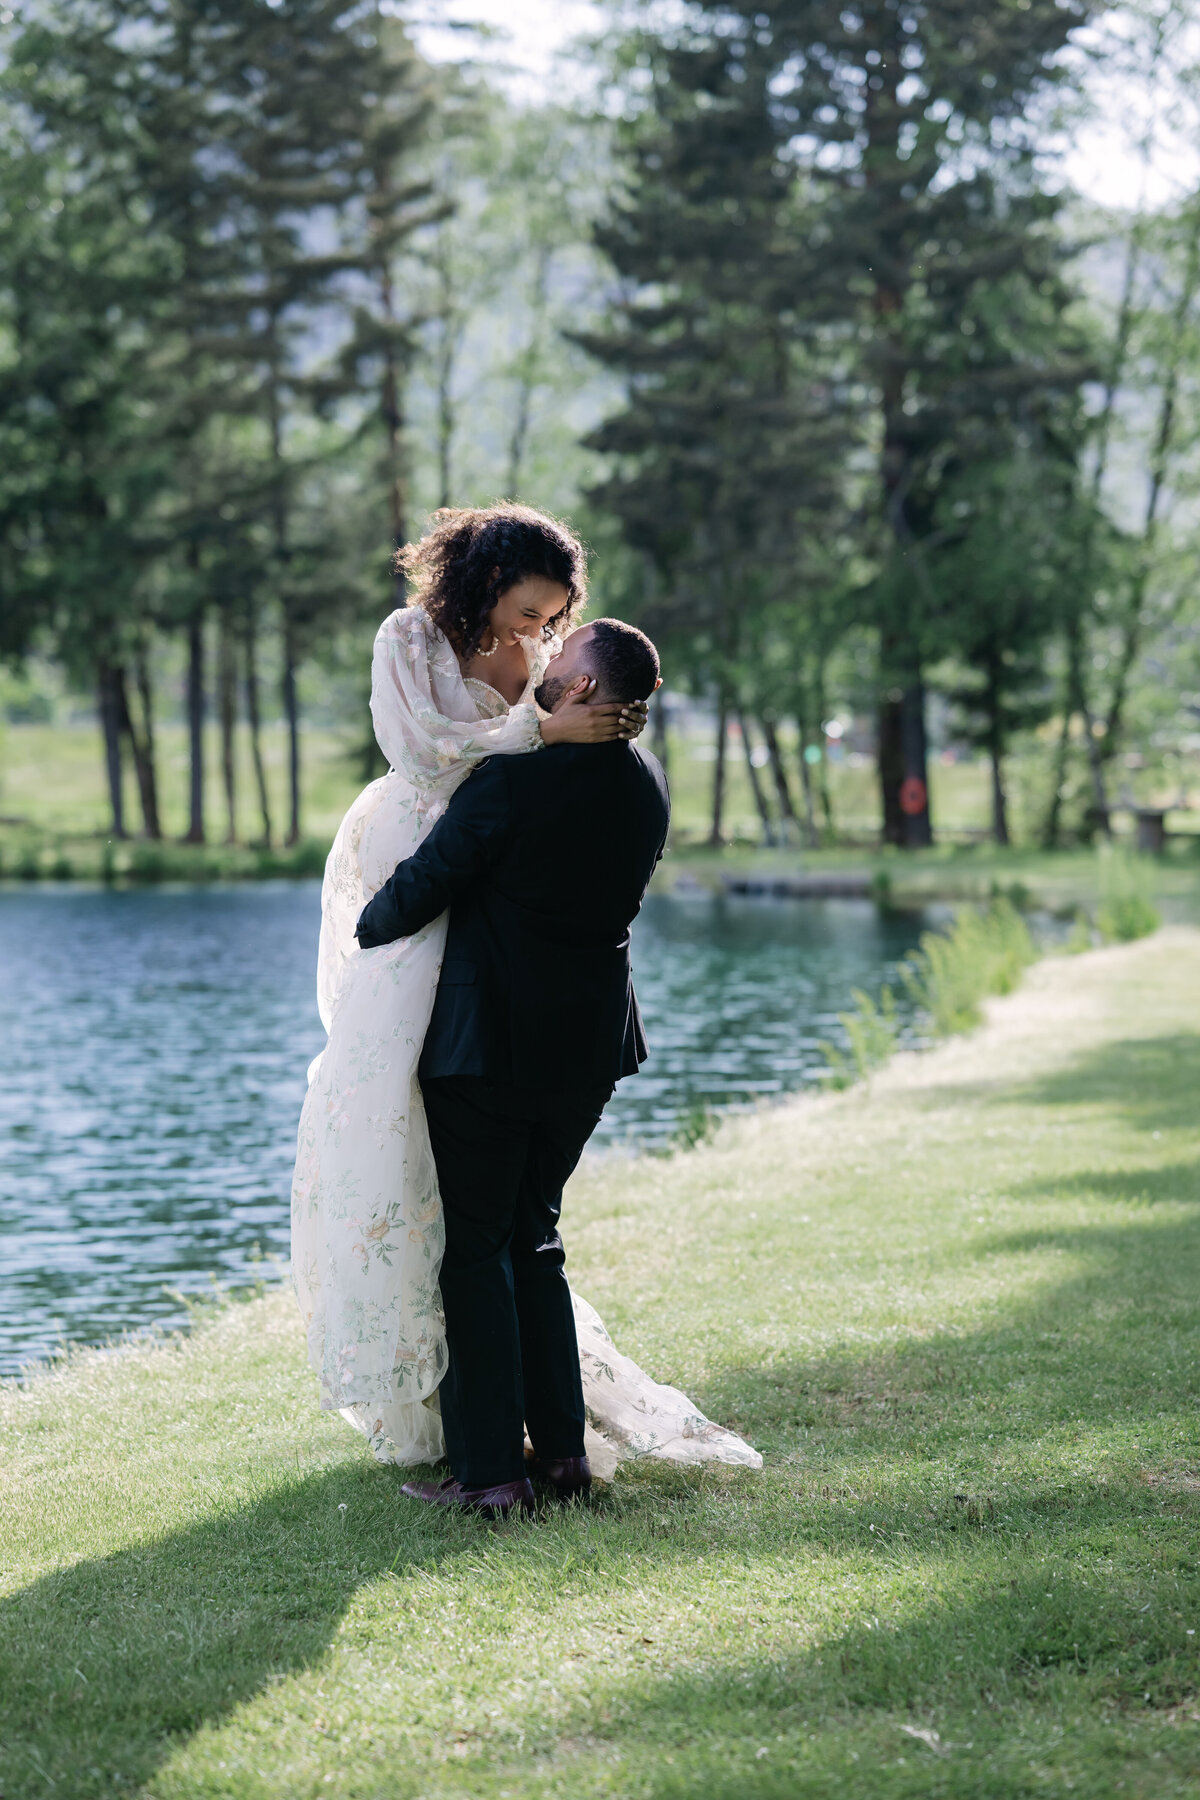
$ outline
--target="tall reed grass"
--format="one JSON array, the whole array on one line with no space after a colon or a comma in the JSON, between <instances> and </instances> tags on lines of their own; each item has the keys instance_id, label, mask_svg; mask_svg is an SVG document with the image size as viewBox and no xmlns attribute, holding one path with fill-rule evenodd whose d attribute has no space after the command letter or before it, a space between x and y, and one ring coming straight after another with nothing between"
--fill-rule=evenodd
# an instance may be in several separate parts
<instances>
[{"instance_id":1,"label":"tall reed grass","mask_svg":"<svg viewBox=\"0 0 1200 1800\"><path fill-rule=\"evenodd\" d=\"M988 996L1011 993L1038 954L1028 927L1009 899L999 896L984 910L962 909L948 926L922 934L918 949L900 967L900 976L929 1034L938 1037L971 1030L981 1023L983 1002ZM887 1063L898 1043L900 1029L893 992L885 986L878 1003L862 990L853 990L854 1009L838 1016L847 1040L844 1048L827 1043L821 1045L827 1057L829 1086L843 1089Z\"/></svg>"},{"instance_id":2,"label":"tall reed grass","mask_svg":"<svg viewBox=\"0 0 1200 1800\"><path fill-rule=\"evenodd\" d=\"M1026 922L1007 898L998 898L983 912L963 908L947 928L922 934L918 950L901 967L901 976L909 994L936 1036L945 1036L975 1028L982 1020L982 1003L988 996L1012 993L1038 954Z\"/></svg>"},{"instance_id":3,"label":"tall reed grass","mask_svg":"<svg viewBox=\"0 0 1200 1800\"><path fill-rule=\"evenodd\" d=\"M1161 917L1153 901L1153 869L1144 859L1140 859L1125 848L1102 842L1097 852L1099 860L1098 899L1095 924L1103 943L1129 942L1151 934L1161 923Z\"/></svg>"}]
</instances>

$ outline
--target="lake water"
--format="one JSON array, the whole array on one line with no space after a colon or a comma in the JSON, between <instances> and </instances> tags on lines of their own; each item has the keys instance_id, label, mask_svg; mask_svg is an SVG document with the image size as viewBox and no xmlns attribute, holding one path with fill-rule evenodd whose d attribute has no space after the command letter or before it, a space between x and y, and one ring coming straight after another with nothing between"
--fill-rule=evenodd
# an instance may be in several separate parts
<instances>
[{"instance_id":1,"label":"lake water","mask_svg":"<svg viewBox=\"0 0 1200 1800\"><path fill-rule=\"evenodd\" d=\"M0 1370L9 1373L65 1340L99 1342L129 1328L182 1319L185 1309L165 1288L190 1293L249 1278L257 1254L287 1256L290 1176L306 1065L324 1041L315 1007L313 973L319 918L319 885L278 883L240 887L109 892L42 888L0 893ZM916 914L881 914L871 902L652 896L635 928L633 960L653 1056L641 1075L620 1084L594 1145L663 1144L698 1107L745 1107L806 1085L825 1063L818 1041L839 1035L836 1020L855 985L877 989L929 921Z\"/></svg>"}]
</instances>

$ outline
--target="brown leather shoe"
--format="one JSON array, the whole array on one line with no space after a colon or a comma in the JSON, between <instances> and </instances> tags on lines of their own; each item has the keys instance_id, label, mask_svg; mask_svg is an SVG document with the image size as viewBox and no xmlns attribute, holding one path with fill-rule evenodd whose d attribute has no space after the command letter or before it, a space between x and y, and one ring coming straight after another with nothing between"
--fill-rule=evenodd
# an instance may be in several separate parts
<instances>
[{"instance_id":1,"label":"brown leather shoe","mask_svg":"<svg viewBox=\"0 0 1200 1800\"><path fill-rule=\"evenodd\" d=\"M545 1461L535 1458L532 1465L535 1472L547 1481L553 1489L557 1498L563 1501L570 1501L581 1498L589 1492L592 1479L590 1467L586 1456Z\"/></svg>"},{"instance_id":2,"label":"brown leather shoe","mask_svg":"<svg viewBox=\"0 0 1200 1800\"><path fill-rule=\"evenodd\" d=\"M474 1512L485 1518L503 1518L512 1513L533 1514L536 1500L529 1479L521 1479L484 1488L467 1488L452 1477L440 1483L420 1483L404 1484L401 1491L408 1496L431 1504Z\"/></svg>"}]
</instances>

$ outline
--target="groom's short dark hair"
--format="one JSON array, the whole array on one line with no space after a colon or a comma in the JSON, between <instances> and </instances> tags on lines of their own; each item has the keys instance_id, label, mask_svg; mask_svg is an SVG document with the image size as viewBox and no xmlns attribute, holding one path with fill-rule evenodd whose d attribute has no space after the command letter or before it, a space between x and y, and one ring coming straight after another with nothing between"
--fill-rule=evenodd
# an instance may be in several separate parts
<instances>
[{"instance_id":1,"label":"groom's short dark hair","mask_svg":"<svg viewBox=\"0 0 1200 1800\"><path fill-rule=\"evenodd\" d=\"M617 619L604 618L590 622L591 634L586 653L588 664L597 681L596 699L619 702L648 699L653 692L660 673L659 657L652 641L637 628Z\"/></svg>"}]
</instances>

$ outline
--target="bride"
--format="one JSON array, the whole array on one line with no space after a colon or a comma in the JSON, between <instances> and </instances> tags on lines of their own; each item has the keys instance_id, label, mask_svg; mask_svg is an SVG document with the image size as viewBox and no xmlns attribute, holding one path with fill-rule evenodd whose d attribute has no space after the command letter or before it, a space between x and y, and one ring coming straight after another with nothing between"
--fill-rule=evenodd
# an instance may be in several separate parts
<instances>
[{"instance_id":1,"label":"bride","mask_svg":"<svg viewBox=\"0 0 1200 1800\"><path fill-rule=\"evenodd\" d=\"M645 708L568 702L545 718L531 698L563 633L577 623L586 600L584 547L563 525L526 507L503 505L485 509L440 511L429 534L398 554L415 599L384 621L375 640L371 702L374 729L390 770L358 795L339 828L324 871L317 1001L329 1041L312 1065L300 1123L292 1200L292 1272L323 1409L335 1410L366 1435L377 1459L406 1465L440 1460L445 1450L436 1392L447 1365L437 1281L444 1241L440 1199L416 1069L438 982L446 931L445 915L410 937L366 951L358 949L353 930L363 906L422 841L471 769L486 756L530 754L549 742L592 742L638 734ZM759 1467L762 1458L737 1436L708 1421L679 1390L658 1384L616 1349L595 1311L576 1293L574 1300L592 1470L603 1479L624 1459L650 1456L677 1462L721 1461Z\"/></svg>"}]
</instances>

